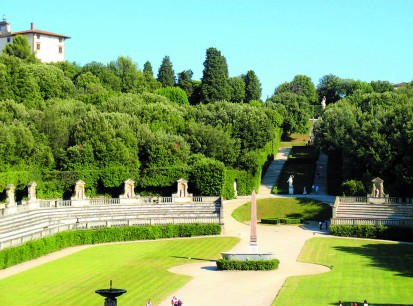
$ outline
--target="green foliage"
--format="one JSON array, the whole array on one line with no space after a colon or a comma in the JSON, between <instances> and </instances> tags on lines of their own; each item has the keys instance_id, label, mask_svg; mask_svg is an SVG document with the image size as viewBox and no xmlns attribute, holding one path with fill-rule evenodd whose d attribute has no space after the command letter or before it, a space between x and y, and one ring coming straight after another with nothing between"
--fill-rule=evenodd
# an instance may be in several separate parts
<instances>
[{"instance_id":1,"label":"green foliage","mask_svg":"<svg viewBox=\"0 0 413 306\"><path fill-rule=\"evenodd\" d=\"M310 77L303 75L296 75L293 80L289 83L284 83L276 88L274 93L275 95L287 92L293 93L298 95L303 96L308 100L310 104L315 104L317 100L317 96L315 87Z\"/></svg>"},{"instance_id":2,"label":"green foliage","mask_svg":"<svg viewBox=\"0 0 413 306\"><path fill-rule=\"evenodd\" d=\"M145 80L142 72L137 69L137 64L133 63L132 58L120 56L117 60L112 62L108 64L108 68L119 78L120 82L120 88L121 92L126 93L138 93L143 91L145 87Z\"/></svg>"},{"instance_id":3,"label":"green foliage","mask_svg":"<svg viewBox=\"0 0 413 306\"><path fill-rule=\"evenodd\" d=\"M394 89L393 85L389 82L387 81L383 81L377 80L379 81L371 81L370 84L374 92L379 93L383 93L389 91L393 91Z\"/></svg>"},{"instance_id":4,"label":"green foliage","mask_svg":"<svg viewBox=\"0 0 413 306\"><path fill-rule=\"evenodd\" d=\"M219 270L232 270L249 271L254 270L252 271L267 270L274 270L278 268L279 263L279 259L259 260L233 260L221 259L216 261L218 271Z\"/></svg>"},{"instance_id":5,"label":"green foliage","mask_svg":"<svg viewBox=\"0 0 413 306\"><path fill-rule=\"evenodd\" d=\"M363 182L356 180L349 180L342 183L342 191L344 195L351 196L365 196L366 193Z\"/></svg>"},{"instance_id":6,"label":"green foliage","mask_svg":"<svg viewBox=\"0 0 413 306\"><path fill-rule=\"evenodd\" d=\"M204 67L201 88L201 101L204 103L208 103L216 101L225 100L229 101L230 99L231 90L230 86L228 82L228 68L226 60L224 56L222 56L220 51L214 48L209 48L206 52L206 59L204 62Z\"/></svg>"},{"instance_id":7,"label":"green foliage","mask_svg":"<svg viewBox=\"0 0 413 306\"><path fill-rule=\"evenodd\" d=\"M173 87L175 84L175 74L173 68L172 63L170 60L169 56L165 56L162 61L161 65L158 71L157 79L162 85L162 87Z\"/></svg>"},{"instance_id":8,"label":"green foliage","mask_svg":"<svg viewBox=\"0 0 413 306\"><path fill-rule=\"evenodd\" d=\"M230 132L223 130L220 126L214 127L207 125L190 122L187 128L185 139L189 144L193 153L200 153L208 157L213 158L222 162L227 166L234 165L240 153L240 143L239 139L231 138Z\"/></svg>"},{"instance_id":9,"label":"green foliage","mask_svg":"<svg viewBox=\"0 0 413 306\"><path fill-rule=\"evenodd\" d=\"M262 224L279 224L280 222L280 218L262 218L261 221Z\"/></svg>"},{"instance_id":10,"label":"green foliage","mask_svg":"<svg viewBox=\"0 0 413 306\"><path fill-rule=\"evenodd\" d=\"M413 100L403 93L396 91L391 92L362 94L357 92L326 108L322 117L315 125L314 130L316 145L328 154L337 154L341 159L342 181L354 180L369 182L373 178L378 176L386 181L386 193L403 196L410 196L413 179L411 161L413 160L411 147L412 137L405 129L413 124ZM364 186L369 190L370 186Z\"/></svg>"},{"instance_id":11,"label":"green foliage","mask_svg":"<svg viewBox=\"0 0 413 306\"><path fill-rule=\"evenodd\" d=\"M413 242L413 229L404 227L398 227L379 225L330 225L330 235L349 237L363 238L374 239L380 239L402 241Z\"/></svg>"},{"instance_id":12,"label":"green foliage","mask_svg":"<svg viewBox=\"0 0 413 306\"><path fill-rule=\"evenodd\" d=\"M253 100L260 100L262 92L261 85L261 84L257 76L253 70L249 70L246 74L244 78L243 77L245 84L245 102L249 102Z\"/></svg>"},{"instance_id":13,"label":"green foliage","mask_svg":"<svg viewBox=\"0 0 413 306\"><path fill-rule=\"evenodd\" d=\"M224 180L225 167L223 163L213 159L208 158L204 158L199 160L195 162L192 168L191 177L190 181L192 182L198 194L210 196L216 195L220 195L221 193Z\"/></svg>"},{"instance_id":14,"label":"green foliage","mask_svg":"<svg viewBox=\"0 0 413 306\"><path fill-rule=\"evenodd\" d=\"M193 96L195 89L195 85L193 80L192 79L193 74L192 70L188 70L178 73L178 77L177 84L182 90L184 90L188 98L192 101L191 97Z\"/></svg>"},{"instance_id":15,"label":"green foliage","mask_svg":"<svg viewBox=\"0 0 413 306\"><path fill-rule=\"evenodd\" d=\"M299 218L281 218L279 219L281 224L301 224L302 222L303 221Z\"/></svg>"},{"instance_id":16,"label":"green foliage","mask_svg":"<svg viewBox=\"0 0 413 306\"><path fill-rule=\"evenodd\" d=\"M155 93L166 97L172 102L177 104L184 105L189 105L188 97L187 96L185 92L185 91L178 87L166 87L155 90Z\"/></svg>"},{"instance_id":17,"label":"green foliage","mask_svg":"<svg viewBox=\"0 0 413 306\"><path fill-rule=\"evenodd\" d=\"M243 103L245 100L245 83L243 78L239 77L232 77L228 79L228 80L231 90L231 102L236 103Z\"/></svg>"},{"instance_id":18,"label":"green foliage","mask_svg":"<svg viewBox=\"0 0 413 306\"><path fill-rule=\"evenodd\" d=\"M270 101L275 104L269 104L269 106L281 113L283 115L284 119L282 126L285 138L293 133L303 133L307 131L308 127L308 123L310 118L312 114L311 108L307 98L293 93L288 92L284 92L275 95L271 97Z\"/></svg>"},{"instance_id":19,"label":"green foliage","mask_svg":"<svg viewBox=\"0 0 413 306\"><path fill-rule=\"evenodd\" d=\"M222 232L219 224L180 224L174 225L170 224L165 226L140 226L103 228L92 230L76 230L61 232L53 236L32 241L27 242L21 246L5 249L0 251L0 269L4 269L11 266L69 247L86 244L96 244L109 242L122 241L147 240L154 239L184 237L189 237L209 235L218 235Z\"/></svg>"},{"instance_id":20,"label":"green foliage","mask_svg":"<svg viewBox=\"0 0 413 306\"><path fill-rule=\"evenodd\" d=\"M339 77L332 74L331 74L323 76L319 81L319 83L317 86L317 92L319 100L320 102L323 97L326 97L326 103L327 105L333 103L334 103L341 99L344 95L343 80L339 78Z\"/></svg>"},{"instance_id":21,"label":"green foliage","mask_svg":"<svg viewBox=\"0 0 413 306\"><path fill-rule=\"evenodd\" d=\"M5 48L3 49L3 53L7 54L11 56L17 57L28 62L35 62L39 61L36 58L34 53L31 48L30 44L28 40L25 36L21 35L18 35L14 36L11 44L6 44Z\"/></svg>"}]
</instances>

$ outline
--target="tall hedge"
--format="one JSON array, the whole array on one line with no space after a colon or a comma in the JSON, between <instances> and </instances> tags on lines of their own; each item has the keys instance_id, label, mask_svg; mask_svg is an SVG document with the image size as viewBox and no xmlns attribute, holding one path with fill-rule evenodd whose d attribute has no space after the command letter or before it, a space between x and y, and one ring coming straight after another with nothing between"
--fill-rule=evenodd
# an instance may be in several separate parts
<instances>
[{"instance_id":1,"label":"tall hedge","mask_svg":"<svg viewBox=\"0 0 413 306\"><path fill-rule=\"evenodd\" d=\"M195 188L197 194L210 196L221 195L222 188L224 180L225 166L222 162L209 158L202 158L194 163L192 170L191 177L191 182Z\"/></svg>"}]
</instances>

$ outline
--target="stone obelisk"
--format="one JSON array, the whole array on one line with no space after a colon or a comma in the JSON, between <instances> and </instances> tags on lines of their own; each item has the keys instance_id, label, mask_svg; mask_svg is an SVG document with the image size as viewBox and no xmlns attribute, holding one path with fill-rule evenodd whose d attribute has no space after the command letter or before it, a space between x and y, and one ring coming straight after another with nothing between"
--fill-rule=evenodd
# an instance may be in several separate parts
<instances>
[{"instance_id":1,"label":"stone obelisk","mask_svg":"<svg viewBox=\"0 0 413 306\"><path fill-rule=\"evenodd\" d=\"M250 251L253 252L257 252L258 250L257 237L257 217L256 198L256 194L254 189L252 194L251 201L251 222L250 241Z\"/></svg>"}]
</instances>

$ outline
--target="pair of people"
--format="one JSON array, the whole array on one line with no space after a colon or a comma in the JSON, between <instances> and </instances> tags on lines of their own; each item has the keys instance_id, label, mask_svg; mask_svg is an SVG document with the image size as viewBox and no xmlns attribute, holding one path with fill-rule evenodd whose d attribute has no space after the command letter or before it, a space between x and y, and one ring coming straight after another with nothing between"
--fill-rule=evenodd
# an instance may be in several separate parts
<instances>
[{"instance_id":1,"label":"pair of people","mask_svg":"<svg viewBox=\"0 0 413 306\"><path fill-rule=\"evenodd\" d=\"M174 306L182 306L183 304L183 302L179 299L175 298L177 297L175 296L174 295L171 301L171 305Z\"/></svg>"}]
</instances>

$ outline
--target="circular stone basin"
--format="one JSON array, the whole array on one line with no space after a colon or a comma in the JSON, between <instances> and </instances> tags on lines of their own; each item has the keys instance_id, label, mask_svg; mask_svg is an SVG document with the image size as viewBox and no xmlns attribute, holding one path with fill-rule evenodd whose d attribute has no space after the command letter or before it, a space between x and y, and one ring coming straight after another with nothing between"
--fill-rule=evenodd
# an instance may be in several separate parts
<instances>
[{"instance_id":1,"label":"circular stone basin","mask_svg":"<svg viewBox=\"0 0 413 306\"><path fill-rule=\"evenodd\" d=\"M113 299L127 292L127 290L123 289L116 289L110 288L112 289L101 289L94 291L104 297Z\"/></svg>"}]
</instances>

